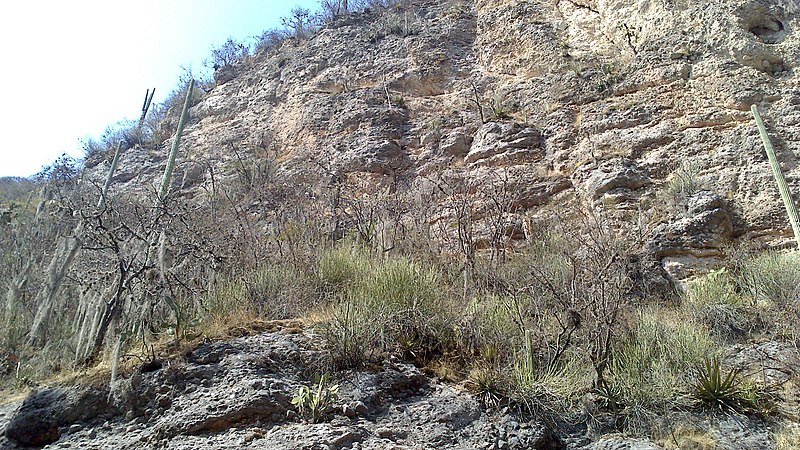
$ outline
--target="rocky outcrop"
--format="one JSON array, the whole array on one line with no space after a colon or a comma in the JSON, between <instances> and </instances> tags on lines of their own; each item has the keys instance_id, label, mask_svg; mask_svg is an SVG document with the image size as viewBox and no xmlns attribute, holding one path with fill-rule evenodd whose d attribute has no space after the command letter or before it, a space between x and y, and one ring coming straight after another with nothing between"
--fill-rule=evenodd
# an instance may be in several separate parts
<instances>
[{"instance_id":1,"label":"rocky outcrop","mask_svg":"<svg viewBox=\"0 0 800 450\"><path fill-rule=\"evenodd\" d=\"M417 367L392 359L371 371L341 375L338 399L328 406L320 423L308 424L291 402L300 385L313 383L311 378L325 369L325 356L318 335L290 331L266 333L203 345L190 353L184 361L170 361L146 370L140 369L115 383L111 397L118 407L106 402L108 392L89 391L81 388L49 388L33 395L20 405L7 421L0 415L7 440L0 438L0 449L15 449L16 445L52 448L109 448L122 449L161 448L187 449L258 448L281 449L312 448L477 448L498 449L521 448L555 449L564 448L563 442L546 426L508 411L490 413L468 393L424 375Z\"/></svg>"},{"instance_id":2,"label":"rocky outcrop","mask_svg":"<svg viewBox=\"0 0 800 450\"><path fill-rule=\"evenodd\" d=\"M688 198L685 215L655 228L652 239L648 243L648 251L661 260L666 270L676 278L683 278L708 269L704 264L717 261L723 256L722 248L731 243L734 236L734 216L729 205L718 194L708 191L699 191Z\"/></svg>"},{"instance_id":3,"label":"rocky outcrop","mask_svg":"<svg viewBox=\"0 0 800 450\"><path fill-rule=\"evenodd\" d=\"M518 164L525 162L531 162L541 159L545 153L541 147L542 139L540 132L532 128L515 123L506 124L489 122L483 125L477 132L473 140L471 148L465 158L465 162L469 164L504 165Z\"/></svg>"},{"instance_id":4,"label":"rocky outcrop","mask_svg":"<svg viewBox=\"0 0 800 450\"><path fill-rule=\"evenodd\" d=\"M107 401L108 392L101 389L77 386L70 388L47 388L31 394L19 407L4 427L4 433L7 438L23 446L40 447L58 441L65 430L75 430L74 426L93 420L99 417L112 417L117 412Z\"/></svg>"},{"instance_id":5,"label":"rocky outcrop","mask_svg":"<svg viewBox=\"0 0 800 450\"><path fill-rule=\"evenodd\" d=\"M339 396L326 407L319 423L308 423L291 401L300 386L314 384L313 377L329 368L320 336L289 323L275 323L274 331L202 345L181 358L144 366L116 381L109 396L109 390L77 386L43 388L23 402L0 407L0 450L16 450L27 447L140 449L145 448L195 449L259 448L270 449L323 448L345 449L424 448L461 449L651 449L672 448L674 442L690 444L700 438L713 441L718 449L773 449L771 427L759 417L685 411L670 418L669 426L681 425L660 442L618 435L612 427L604 433L562 422L546 424L523 410L487 408L463 389L425 374L416 367L393 357L366 371L341 373L331 382L339 385ZM729 360L732 366L761 377L782 399L783 417L797 417L800 394L796 381L800 356L794 347L774 342L736 346Z\"/></svg>"},{"instance_id":6,"label":"rocky outcrop","mask_svg":"<svg viewBox=\"0 0 800 450\"><path fill-rule=\"evenodd\" d=\"M679 277L718 260L717 243L743 236L774 244L785 240L788 227L758 135L747 110L756 103L765 115L791 189L800 193L800 143L796 62L800 60L797 3L786 0L687 3L610 1L602 2L465 0L442 2L417 0L406 12L374 10L337 20L305 42L288 41L275 51L260 54L219 75L216 86L192 108L192 119L184 135L175 188L203 192L213 177L224 181L239 157L275 157L278 175L288 184L316 183L326 172L356 174L357 188L370 193L387 179L412 196L419 177L435 178L444 170L458 169L471 185L485 182L487 169L527 176L508 180L527 192L510 222L534 222L545 216L540 209L560 199L554 193L567 190L611 213L620 229L631 228L628 212L656 194L680 165L690 166L702 187L734 205L742 226L732 235L726 214L716 207L679 223L662 224L654 249L663 258L690 258L680 263L690 269L670 271ZM115 188L130 191L155 186L163 161L164 150L129 150L120 167ZM548 175L546 184L526 186L531 174ZM431 218L442 214L432 207Z\"/></svg>"}]
</instances>

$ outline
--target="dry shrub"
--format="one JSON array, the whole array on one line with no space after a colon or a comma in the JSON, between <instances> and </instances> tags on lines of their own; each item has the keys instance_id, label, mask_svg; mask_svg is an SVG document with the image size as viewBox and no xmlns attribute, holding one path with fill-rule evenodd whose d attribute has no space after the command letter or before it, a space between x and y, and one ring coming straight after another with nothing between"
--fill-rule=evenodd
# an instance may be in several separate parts
<instances>
[{"instance_id":1,"label":"dry shrub","mask_svg":"<svg viewBox=\"0 0 800 450\"><path fill-rule=\"evenodd\" d=\"M757 305L769 318L765 323L765 331L774 333L783 338L797 342L800 337L800 329L798 325L800 321L800 255L797 251L785 252L768 251L760 254L750 254L735 260L731 270L737 290L753 304Z\"/></svg>"},{"instance_id":2,"label":"dry shrub","mask_svg":"<svg viewBox=\"0 0 800 450\"><path fill-rule=\"evenodd\" d=\"M729 271L723 269L705 275L688 284L683 295L683 305L684 314L696 322L707 326L715 337L724 342L731 342L746 336L752 332L763 327L763 321L760 316L761 310L758 305L748 301L740 295L736 288L736 280L731 275Z\"/></svg>"}]
</instances>

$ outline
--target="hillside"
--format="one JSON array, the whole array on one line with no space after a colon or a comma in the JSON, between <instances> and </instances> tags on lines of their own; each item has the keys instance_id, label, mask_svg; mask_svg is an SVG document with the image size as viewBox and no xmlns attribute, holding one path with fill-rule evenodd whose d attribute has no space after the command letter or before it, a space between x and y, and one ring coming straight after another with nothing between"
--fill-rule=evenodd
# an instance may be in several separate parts
<instances>
[{"instance_id":1,"label":"hillside","mask_svg":"<svg viewBox=\"0 0 800 450\"><path fill-rule=\"evenodd\" d=\"M718 198L709 205L726 205L713 219L724 223L707 236L684 236L677 242L659 242L658 257L674 276L722 257L721 248L733 239L755 240L776 245L788 239L789 228L749 107L756 103L766 117L791 188L797 192L797 84L790 62L798 60L796 38L791 32L795 4L722 2L687 4L574 3L496 2L450 2L422 3L396 13L370 12L339 19L303 43L285 42L279 50L236 63L195 107L181 147L183 176L176 177L176 185L196 190L211 183L208 166L223 174L236 171L237 157L274 160L278 176L317 188L333 174L338 188L358 194L395 189L441 203L435 184L455 180L477 191L495 191L499 182L514 193L514 207L506 221L515 224L537 219L542 207L572 195L631 221L639 209L646 217L661 205L655 192L688 177L686 198L703 190ZM162 168L144 155L130 155L120 175L120 189L155 185ZM672 223L671 234L687 234L691 224ZM665 214L681 217L687 199Z\"/></svg>"},{"instance_id":2,"label":"hillside","mask_svg":"<svg viewBox=\"0 0 800 450\"><path fill-rule=\"evenodd\" d=\"M1 449L24 445L178 448L525 448L793 448L800 444L800 326L800 264L787 214L751 112L754 104L763 116L790 192L800 194L800 78L799 5L794 1L405 0L329 14L318 31L297 27L279 39L219 64L213 79L194 90L168 194L159 194L185 91L150 113L145 131L120 135L122 153L106 194L112 147L94 149L81 172L67 164L42 175L33 198L33 185L0 187L25 206L2 224L0 374L4 388L33 387L27 401L0 408Z\"/></svg>"}]
</instances>

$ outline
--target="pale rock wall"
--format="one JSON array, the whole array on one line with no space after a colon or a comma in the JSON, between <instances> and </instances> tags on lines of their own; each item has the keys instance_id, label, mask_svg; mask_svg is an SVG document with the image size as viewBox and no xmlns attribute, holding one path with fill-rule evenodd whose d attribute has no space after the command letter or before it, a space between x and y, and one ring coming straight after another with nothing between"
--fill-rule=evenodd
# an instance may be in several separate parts
<instances>
[{"instance_id":1,"label":"pale rock wall","mask_svg":"<svg viewBox=\"0 0 800 450\"><path fill-rule=\"evenodd\" d=\"M654 203L650 201L679 167L692 167L702 188L690 209L673 213L662 222L649 245L674 276L684 276L723 256L722 248L734 239L756 239L773 244L787 243L790 230L758 134L749 112L750 104L760 105L791 189L800 194L800 90L797 67L800 58L799 5L795 0L746 0L691 2L683 0L539 0L419 1L407 10L391 14L371 12L340 19L305 42L286 42L276 54L257 56L237 66L235 78L227 75L195 107L181 144L184 161L178 166L191 174L176 176L176 188L194 189L209 181L207 166L224 178L235 158L232 148L245 155L271 154L277 158L281 175L298 180L323 166L339 174L354 174L365 192L374 192L391 182L410 190L432 189L428 181L446 171L458 171L477 182L491 179L488 173L498 174L518 191L516 222L535 220L541 210L569 194L613 213L623 231L635 212ZM141 151L127 155L120 171L118 189L153 185L163 158ZM483 107L483 124L477 102Z\"/></svg>"}]
</instances>

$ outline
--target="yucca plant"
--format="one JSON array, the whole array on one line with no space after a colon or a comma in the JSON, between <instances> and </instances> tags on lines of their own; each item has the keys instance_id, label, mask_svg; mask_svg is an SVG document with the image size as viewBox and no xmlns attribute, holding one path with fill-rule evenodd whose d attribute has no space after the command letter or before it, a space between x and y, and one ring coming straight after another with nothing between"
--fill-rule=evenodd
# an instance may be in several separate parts
<instances>
[{"instance_id":1,"label":"yucca plant","mask_svg":"<svg viewBox=\"0 0 800 450\"><path fill-rule=\"evenodd\" d=\"M722 410L736 410L742 406L742 398L737 377L739 373L739 369L732 369L723 377L718 358L714 358L711 360L706 359L704 367L701 367L698 382L695 387L694 396L704 404L714 408L718 408Z\"/></svg>"},{"instance_id":2,"label":"yucca plant","mask_svg":"<svg viewBox=\"0 0 800 450\"><path fill-rule=\"evenodd\" d=\"M466 381L466 385L479 399L486 408L496 408L502 403L507 400L507 387L502 375L497 369L489 367L476 367L470 371L468 378Z\"/></svg>"}]
</instances>

